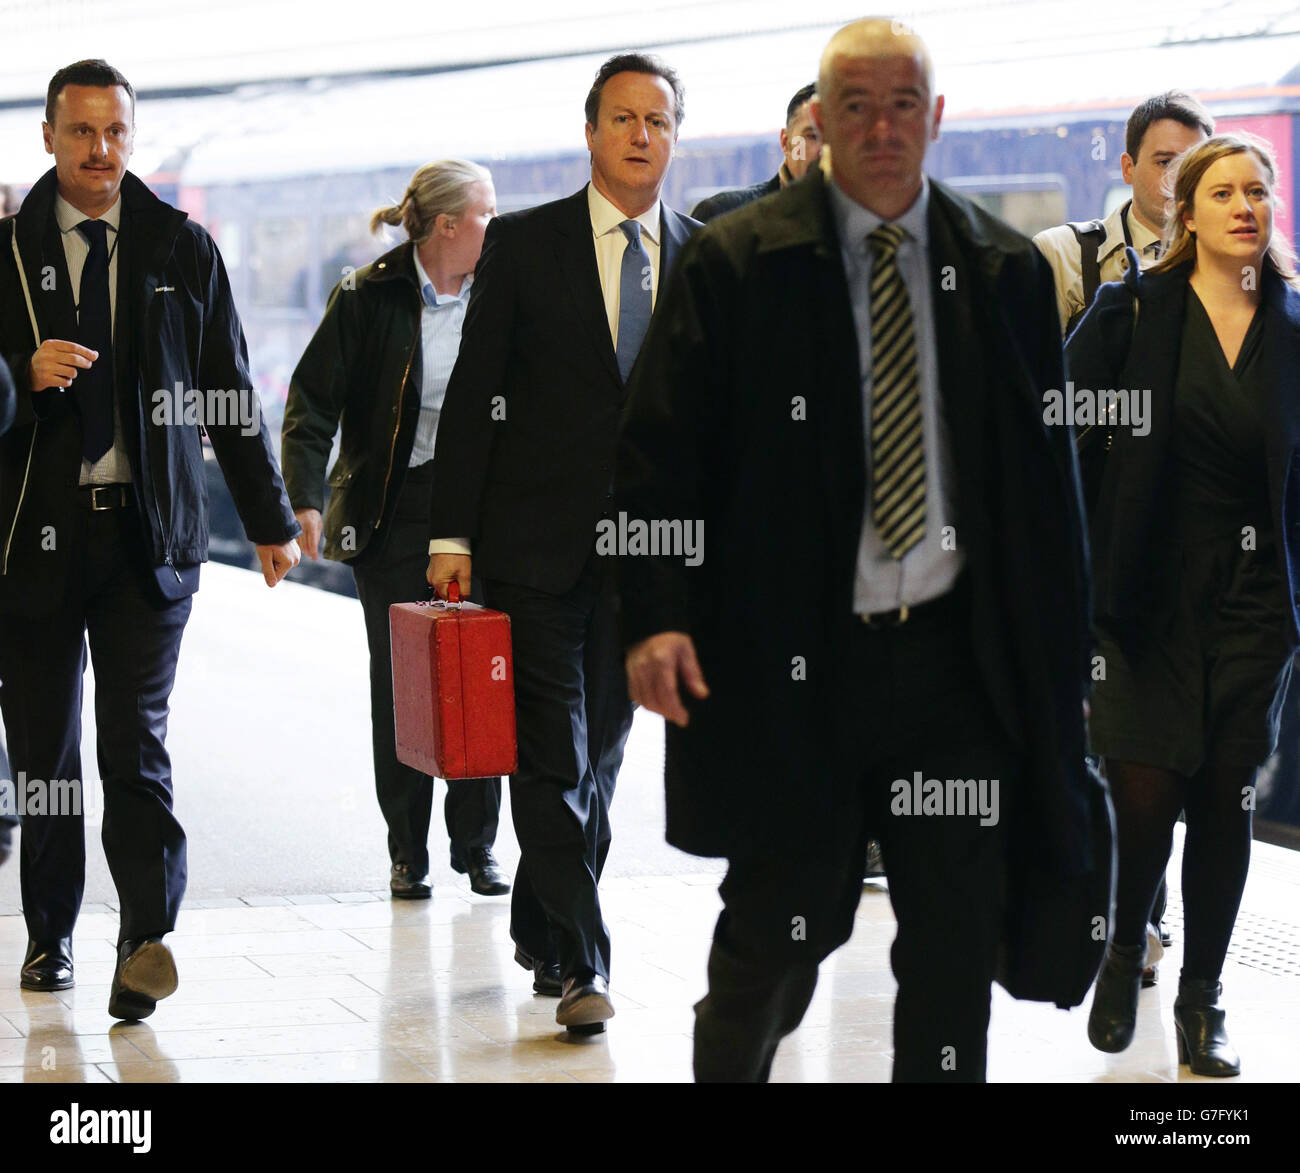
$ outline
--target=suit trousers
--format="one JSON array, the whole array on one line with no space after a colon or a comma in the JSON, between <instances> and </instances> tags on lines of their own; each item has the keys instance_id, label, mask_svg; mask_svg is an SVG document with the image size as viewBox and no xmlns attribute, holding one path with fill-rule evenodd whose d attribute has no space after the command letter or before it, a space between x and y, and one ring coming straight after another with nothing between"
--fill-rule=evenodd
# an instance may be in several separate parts
<instances>
[{"instance_id":1,"label":"suit trousers","mask_svg":"<svg viewBox=\"0 0 1300 1173\"><path fill-rule=\"evenodd\" d=\"M766 1081L779 1041L798 1026L816 990L819 963L851 936L861 893L866 840L880 840L897 927L890 958L898 984L893 1026L895 1081L983 1081L990 994L1005 907L1007 801L1014 793L1022 767L993 711L975 666L965 592L959 588L895 628L871 628L855 620L839 738L847 760L860 765L832 778L790 779L790 786L826 787L826 809L809 815L807 832L790 832L731 860L720 891L724 903L708 963L709 993L696 1007L695 1074L699 1081ZM974 786L948 786L949 779L973 782Z\"/></svg>"},{"instance_id":2,"label":"suit trousers","mask_svg":"<svg viewBox=\"0 0 1300 1173\"><path fill-rule=\"evenodd\" d=\"M103 787L102 842L121 905L120 941L173 931L186 885L186 837L174 814L171 766L165 743L169 706L182 635L191 610L191 597L165 602L152 579L135 507L94 512L85 507L75 512L76 533L53 535L69 559L66 592L57 610L47 618L0 621L0 697L15 777L29 788L22 824L20 874L24 913L30 938L42 944L72 935L84 892L86 799L81 770L82 679L86 663L86 637L94 670L98 765ZM30 791L33 781L47 800L42 812L34 808Z\"/></svg>"},{"instance_id":3,"label":"suit trousers","mask_svg":"<svg viewBox=\"0 0 1300 1173\"><path fill-rule=\"evenodd\" d=\"M390 518L386 536L377 534L365 557L352 567L365 619L370 659L372 747L377 798L388 828L388 845L391 861L407 863L418 876L429 871L428 835L433 801L433 778L398 761L396 753L389 606L395 603L418 601L431 597L427 579L432 462L407 471ZM497 834L501 796L500 777L448 781L444 810L453 866L465 867L470 848L493 846Z\"/></svg>"},{"instance_id":4,"label":"suit trousers","mask_svg":"<svg viewBox=\"0 0 1300 1173\"><path fill-rule=\"evenodd\" d=\"M489 579L484 584L487 604L510 615L514 660L519 761L511 782L511 805L521 857L513 889L511 931L515 943L533 959L558 962L562 977L610 976L610 940L601 912L597 887L611 842L609 811L632 717L615 614L613 564L592 552L577 584L562 596Z\"/></svg>"}]
</instances>

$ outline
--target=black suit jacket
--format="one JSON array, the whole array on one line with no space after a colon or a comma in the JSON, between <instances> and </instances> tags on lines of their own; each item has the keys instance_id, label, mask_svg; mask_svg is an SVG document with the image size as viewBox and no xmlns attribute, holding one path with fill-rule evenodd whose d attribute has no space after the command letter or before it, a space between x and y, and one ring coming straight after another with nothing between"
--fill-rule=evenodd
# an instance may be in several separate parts
<instances>
[{"instance_id":1,"label":"black suit jacket","mask_svg":"<svg viewBox=\"0 0 1300 1173\"><path fill-rule=\"evenodd\" d=\"M1135 437L1130 428L1117 427L1101 476L1099 497L1091 519L1095 572L1095 598L1098 617L1139 624L1159 601L1152 557L1156 529L1166 516L1174 400L1191 263L1160 273L1142 273L1133 255L1124 280L1101 286L1091 308L1067 342L1068 371L1077 388L1135 388L1151 390L1150 434ZM1262 378L1268 390L1267 469L1272 517L1283 579L1290 586L1294 640L1300 633L1300 293L1267 268L1261 287L1264 320Z\"/></svg>"},{"instance_id":2,"label":"black suit jacket","mask_svg":"<svg viewBox=\"0 0 1300 1173\"><path fill-rule=\"evenodd\" d=\"M770 179L744 188L721 191L697 204L691 214L694 219L704 223L765 196L781 190L780 173Z\"/></svg>"},{"instance_id":3,"label":"black suit jacket","mask_svg":"<svg viewBox=\"0 0 1300 1173\"><path fill-rule=\"evenodd\" d=\"M569 198L494 219L488 227L467 310L458 357L443 404L436 442L431 528L433 538L469 537L477 574L555 594L564 593L576 583L595 542L597 522L610 514L614 450L626 391L619 372L600 285L586 187ZM659 287L662 291L695 222L662 205Z\"/></svg>"},{"instance_id":4,"label":"black suit jacket","mask_svg":"<svg viewBox=\"0 0 1300 1173\"><path fill-rule=\"evenodd\" d=\"M816 834L834 816L830 781L857 767L839 756L835 730L854 718L841 710L855 570L865 498L865 442L856 333L825 177L820 173L707 226L689 243L653 323L636 370L619 451L617 506L638 518L703 520L706 552L699 567L670 557L623 558L618 564L625 642L676 629L693 635L712 696L695 705L689 728L668 727L668 835L676 847L719 856L776 835ZM1049 267L1027 239L938 183L931 183L929 232L941 393L956 467L957 539L965 551L973 598L972 641L989 694L1010 738L1025 754L1029 783L1017 804L1029 830L1020 840L1034 858L1057 870L1082 871L1092 860L1082 709L1090 658L1087 556L1071 430L1044 426L1043 392L1062 385L1061 349ZM807 678L791 685L794 657L802 657ZM788 336L808 339L811 347L782 347Z\"/></svg>"}]
</instances>

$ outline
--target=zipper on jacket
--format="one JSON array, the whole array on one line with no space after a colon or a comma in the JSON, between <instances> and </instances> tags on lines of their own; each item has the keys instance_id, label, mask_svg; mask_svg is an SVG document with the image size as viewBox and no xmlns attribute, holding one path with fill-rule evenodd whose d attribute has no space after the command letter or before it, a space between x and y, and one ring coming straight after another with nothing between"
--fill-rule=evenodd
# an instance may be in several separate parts
<instances>
[{"instance_id":1,"label":"zipper on jacket","mask_svg":"<svg viewBox=\"0 0 1300 1173\"><path fill-rule=\"evenodd\" d=\"M375 531L381 527L383 514L392 472L395 449L401 422L401 403L416 349L423 339L420 327L420 318L417 314L416 325L416 335L411 348L399 388L399 396L396 413L397 419L393 430L388 467L381 497L379 515L375 523ZM423 303L421 299L420 312L422 313Z\"/></svg>"},{"instance_id":2,"label":"zipper on jacket","mask_svg":"<svg viewBox=\"0 0 1300 1173\"><path fill-rule=\"evenodd\" d=\"M14 514L3 552L3 557L0 561L0 575L7 575L7 564L14 535L16 531L17 522L25 498L39 425L39 419L33 423L32 436L24 472L23 482L20 489Z\"/></svg>"}]
</instances>

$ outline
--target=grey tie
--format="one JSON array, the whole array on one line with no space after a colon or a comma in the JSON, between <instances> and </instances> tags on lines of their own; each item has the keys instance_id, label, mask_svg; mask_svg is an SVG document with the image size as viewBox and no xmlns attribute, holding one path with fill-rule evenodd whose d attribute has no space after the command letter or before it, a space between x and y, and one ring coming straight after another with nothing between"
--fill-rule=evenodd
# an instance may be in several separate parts
<instances>
[{"instance_id":1,"label":"grey tie","mask_svg":"<svg viewBox=\"0 0 1300 1173\"><path fill-rule=\"evenodd\" d=\"M627 380L649 326L652 306L652 270L640 237L640 224L634 220L624 220L619 226L627 238L621 266L617 345L616 351L619 370L623 381Z\"/></svg>"}]
</instances>

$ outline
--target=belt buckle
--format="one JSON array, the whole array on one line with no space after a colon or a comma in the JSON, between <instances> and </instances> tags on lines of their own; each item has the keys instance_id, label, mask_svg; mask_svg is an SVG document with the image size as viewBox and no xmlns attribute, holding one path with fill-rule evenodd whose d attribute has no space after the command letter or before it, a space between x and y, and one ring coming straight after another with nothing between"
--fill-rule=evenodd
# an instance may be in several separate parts
<instances>
[{"instance_id":1,"label":"belt buckle","mask_svg":"<svg viewBox=\"0 0 1300 1173\"><path fill-rule=\"evenodd\" d=\"M904 604L894 611L862 615L862 621L868 628L877 629L888 629L897 627L907 622L910 611L908 605Z\"/></svg>"},{"instance_id":2,"label":"belt buckle","mask_svg":"<svg viewBox=\"0 0 1300 1173\"><path fill-rule=\"evenodd\" d=\"M116 485L91 485L90 490L90 510L95 511L106 511L122 504L121 488ZM107 503L99 504L101 492L106 494Z\"/></svg>"}]
</instances>

